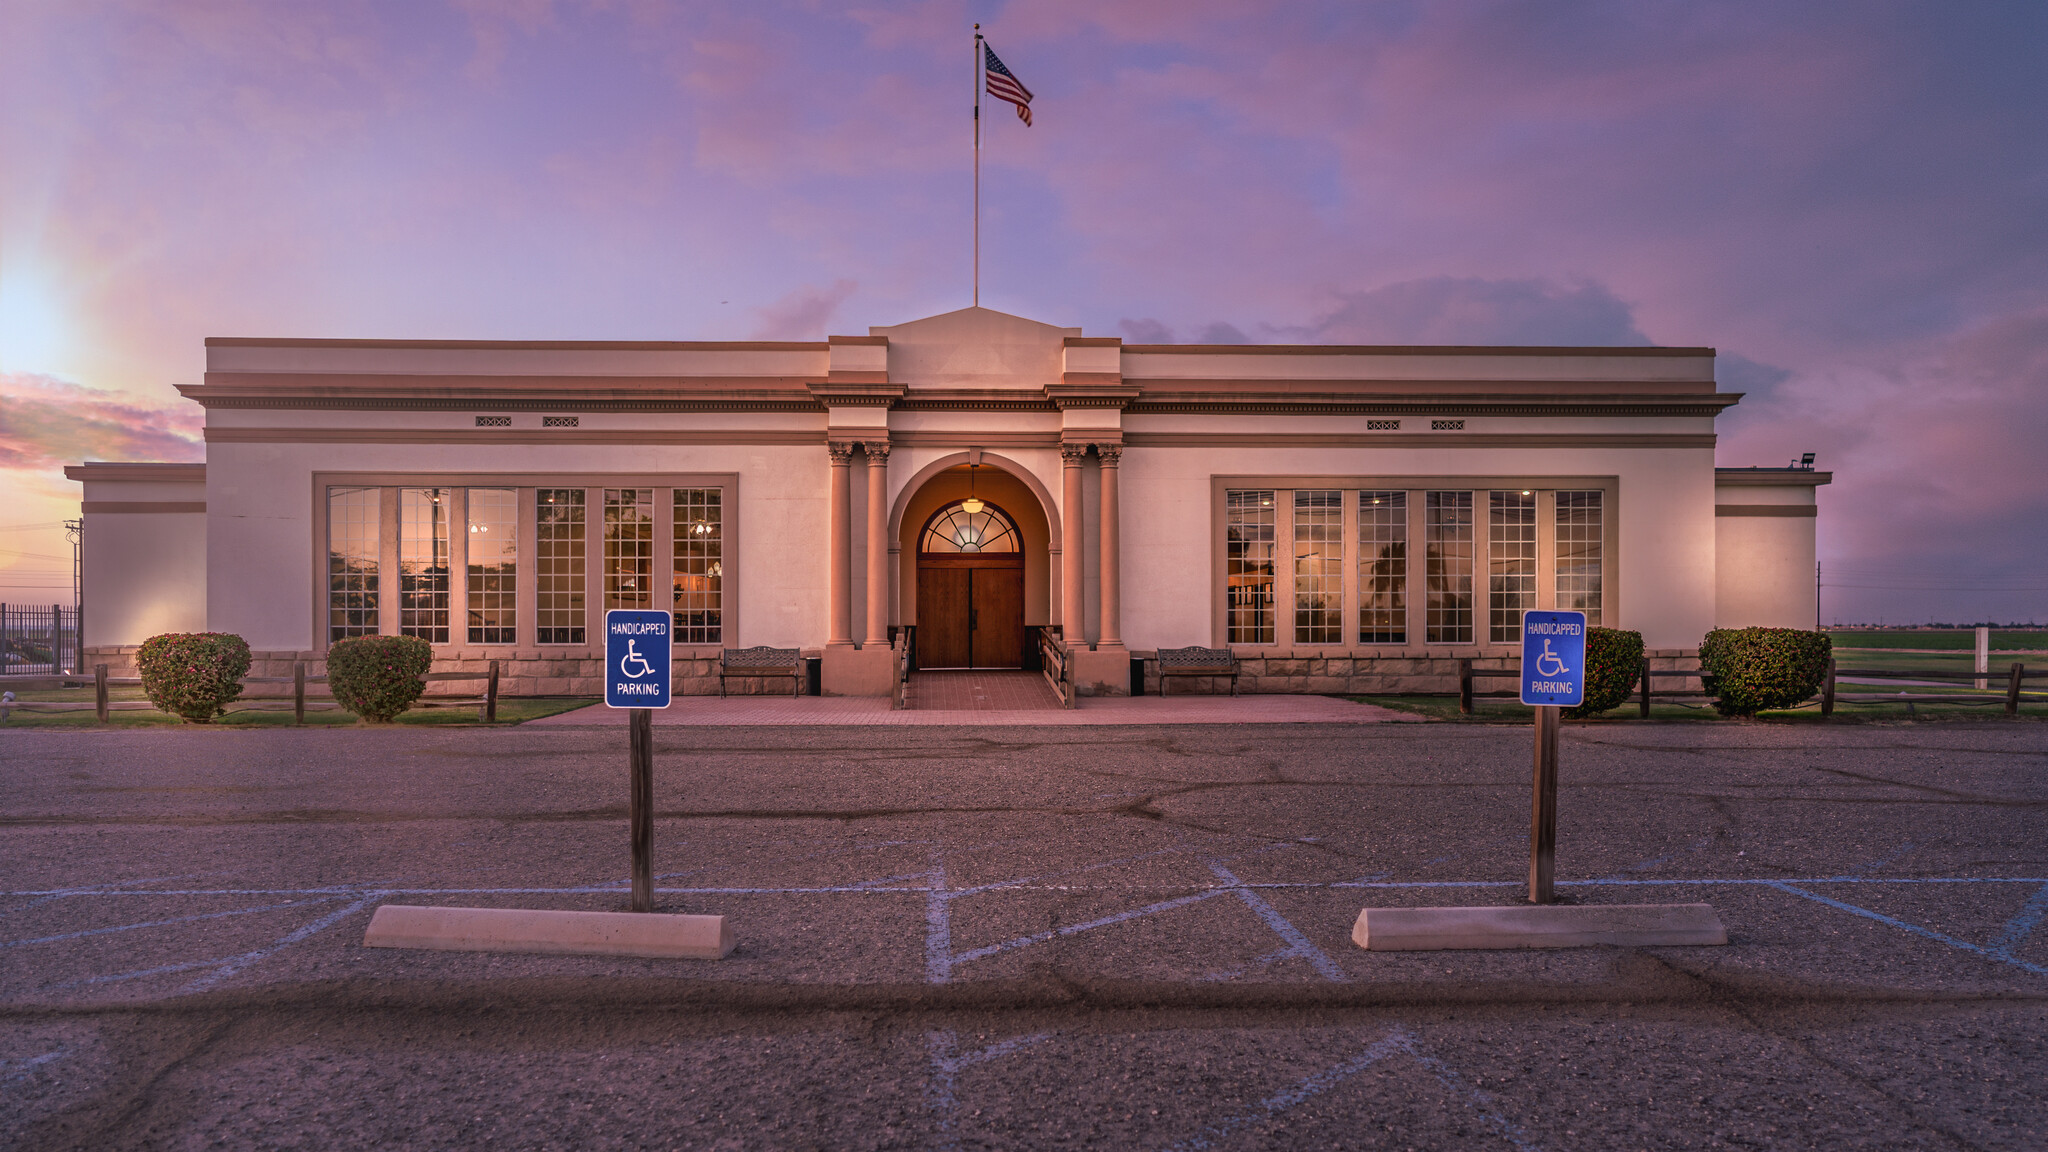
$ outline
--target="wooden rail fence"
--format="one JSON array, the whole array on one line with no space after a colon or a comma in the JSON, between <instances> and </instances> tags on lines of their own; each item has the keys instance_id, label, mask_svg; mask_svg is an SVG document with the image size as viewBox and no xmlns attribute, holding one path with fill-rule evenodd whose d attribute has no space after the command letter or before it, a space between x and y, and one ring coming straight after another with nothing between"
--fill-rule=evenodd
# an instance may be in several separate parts
<instances>
[{"instance_id":1,"label":"wooden rail fence","mask_svg":"<svg viewBox=\"0 0 2048 1152\"><path fill-rule=\"evenodd\" d=\"M2003 698L1982 694L1953 694L1875 693L1845 694L1838 691L1839 676L1912 681L1963 681L1982 686L1996 674L1951 670L1842 669L1831 660L1819 692L1804 703L1819 702L1821 716L1832 716L1837 701L1872 704L1957 703L1984 705L2002 702L2005 715L2017 716L2025 681L2048 679L2048 670L2028 672L2023 663L2013 662L2007 675ZM1640 717L1649 717L1653 698L1707 698L1703 683L1697 690L1656 691L1653 687L1654 679L1702 681L1703 673L1697 670L1652 669L1646 659L1639 671L1635 694ZM1459 711L1472 715L1475 698L1519 698L1519 692L1476 693L1473 686L1478 680L1520 679L1520 669L1475 669L1469 659L1460 661Z\"/></svg>"},{"instance_id":2,"label":"wooden rail fence","mask_svg":"<svg viewBox=\"0 0 2048 1152\"><path fill-rule=\"evenodd\" d=\"M107 664L96 664L92 676L68 675L31 678L8 678L0 683L0 687L30 691L46 691L88 686L95 688L95 699L90 706L81 702L14 702L6 708L43 712L79 711L91 706L99 724L108 722L111 710L149 710L155 707L146 701L111 703L108 694L111 686L141 686L140 677L109 677ZM481 722L496 722L501 665L494 659L483 672L428 672L419 678L427 682L483 682L484 690L474 698L462 697L420 698L414 707L477 707ZM234 702L291 700L295 724L304 725L308 701L307 686L328 683L326 675L308 675L305 662L295 662L292 677L243 677L238 683L246 686L291 684L291 695L243 695ZM266 708L244 708L236 711L270 710Z\"/></svg>"}]
</instances>

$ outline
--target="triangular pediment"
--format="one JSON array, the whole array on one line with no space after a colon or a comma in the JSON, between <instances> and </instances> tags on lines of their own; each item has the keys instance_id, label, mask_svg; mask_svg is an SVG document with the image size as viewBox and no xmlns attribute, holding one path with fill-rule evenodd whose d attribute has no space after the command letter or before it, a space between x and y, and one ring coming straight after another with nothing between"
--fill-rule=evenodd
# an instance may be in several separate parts
<instances>
[{"instance_id":1,"label":"triangular pediment","mask_svg":"<svg viewBox=\"0 0 2048 1152\"><path fill-rule=\"evenodd\" d=\"M1064 339L1082 334L1080 328L1064 328L984 308L972 307L895 325L870 327L870 334L888 338L888 380L912 388L1041 389L1062 379Z\"/></svg>"}]
</instances>

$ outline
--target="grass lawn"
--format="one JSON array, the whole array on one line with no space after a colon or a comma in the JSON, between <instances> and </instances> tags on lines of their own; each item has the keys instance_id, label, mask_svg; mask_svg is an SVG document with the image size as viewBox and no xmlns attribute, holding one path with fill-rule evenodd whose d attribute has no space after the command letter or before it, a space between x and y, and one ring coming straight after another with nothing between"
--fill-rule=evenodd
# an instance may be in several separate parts
<instances>
[{"instance_id":1,"label":"grass lawn","mask_svg":"<svg viewBox=\"0 0 2048 1152\"><path fill-rule=\"evenodd\" d=\"M1975 651L1974 631L1858 630L1854 631L1832 631L1828 632L1835 650L1861 648L1900 648L1969 653ZM2048 651L2048 630L1992 630L1989 641L1996 660L1997 651Z\"/></svg>"},{"instance_id":2,"label":"grass lawn","mask_svg":"<svg viewBox=\"0 0 2048 1152\"><path fill-rule=\"evenodd\" d=\"M1798 708L1762 712L1758 719L1810 723L1926 720L2005 720L2001 694L1987 694L1987 698L1999 702L1982 705L1914 703L1911 712L1903 704L1873 704L1838 702L1832 717L1822 718L1817 702ZM1456 695L1444 696L1357 696L1354 700L1436 719L1464 723L1503 724L1532 724L1533 709L1512 698L1475 698L1473 715L1460 715ZM1686 705L1657 699L1652 705L1650 722L1684 721L1715 722L1723 720L1707 702ZM1565 721L1583 724L1643 723L1636 702L1632 702L1584 721ZM2021 719L2048 719L2048 695L2037 694L2020 704ZM1843 686L1843 691L1880 691L1879 686Z\"/></svg>"},{"instance_id":3,"label":"grass lawn","mask_svg":"<svg viewBox=\"0 0 2048 1152\"><path fill-rule=\"evenodd\" d=\"M58 712L39 712L23 709L38 703L91 703L93 696L91 688L23 693L0 727L87 728L99 726L91 708ZM212 726L231 727L292 726L293 718L290 700L270 700L230 703L228 713L212 721ZM497 711L498 725L513 724L583 708L598 702L588 698L499 698ZM482 726L475 705L414 708L395 719L394 724L417 726ZM152 709L111 710L107 727L183 726L185 722L176 716ZM305 726L351 727L359 723L357 717L323 697L309 699ZM138 686L123 686L110 689L110 702L138 702L146 700Z\"/></svg>"},{"instance_id":4,"label":"grass lawn","mask_svg":"<svg viewBox=\"0 0 2048 1152\"><path fill-rule=\"evenodd\" d=\"M1915 670L1969 672L1974 671L1974 655L1971 651L1935 650L1920 652L1896 652L1836 648L1834 655L1838 669L1853 668L1893 671L1910 671ZM2014 662L2025 664L2031 672L2048 669L2048 656L2023 656L1993 651L1988 662L1990 676L1995 679L2007 673Z\"/></svg>"}]
</instances>

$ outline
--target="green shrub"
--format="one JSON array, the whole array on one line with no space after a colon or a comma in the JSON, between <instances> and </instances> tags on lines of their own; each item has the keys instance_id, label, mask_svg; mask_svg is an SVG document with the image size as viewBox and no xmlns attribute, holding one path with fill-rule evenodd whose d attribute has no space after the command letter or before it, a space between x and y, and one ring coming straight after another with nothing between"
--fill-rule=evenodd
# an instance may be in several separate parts
<instances>
[{"instance_id":1,"label":"green shrub","mask_svg":"<svg viewBox=\"0 0 2048 1152\"><path fill-rule=\"evenodd\" d=\"M1831 641L1825 633L1795 629L1754 627L1743 629L1718 629L1708 633L1700 648L1704 690L1715 697L1714 707L1723 716L1752 716L1763 710L1791 707L1811 697L1823 682L1831 655Z\"/></svg>"},{"instance_id":2,"label":"green shrub","mask_svg":"<svg viewBox=\"0 0 2048 1152\"><path fill-rule=\"evenodd\" d=\"M147 639L138 650L137 662L144 693L157 709L180 716L191 723L207 723L224 712L224 705L238 698L243 690L239 680L248 673L251 662L250 648L240 635L210 632L161 634Z\"/></svg>"},{"instance_id":3,"label":"green shrub","mask_svg":"<svg viewBox=\"0 0 2048 1152\"><path fill-rule=\"evenodd\" d=\"M1586 634L1585 690L1582 705L1562 711L1563 718L1579 719L1612 709L1625 702L1637 684L1644 654L1643 640L1639 632L1590 626Z\"/></svg>"},{"instance_id":4,"label":"green shrub","mask_svg":"<svg viewBox=\"0 0 2048 1152\"><path fill-rule=\"evenodd\" d=\"M432 666L431 645L416 636L363 636L334 643L327 653L327 676L331 694L344 707L369 723L386 723L409 708L426 688L420 677Z\"/></svg>"}]
</instances>

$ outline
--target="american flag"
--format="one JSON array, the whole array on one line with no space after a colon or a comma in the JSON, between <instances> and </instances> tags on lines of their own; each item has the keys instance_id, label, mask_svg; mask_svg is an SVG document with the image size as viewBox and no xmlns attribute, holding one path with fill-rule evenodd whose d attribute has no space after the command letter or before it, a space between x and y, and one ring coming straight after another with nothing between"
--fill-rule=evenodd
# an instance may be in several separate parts
<instances>
[{"instance_id":1,"label":"american flag","mask_svg":"<svg viewBox=\"0 0 2048 1152\"><path fill-rule=\"evenodd\" d=\"M1013 103L1019 118L1029 127L1032 123L1032 116L1029 107L1032 95L984 42L986 81L986 93L999 99Z\"/></svg>"}]
</instances>

